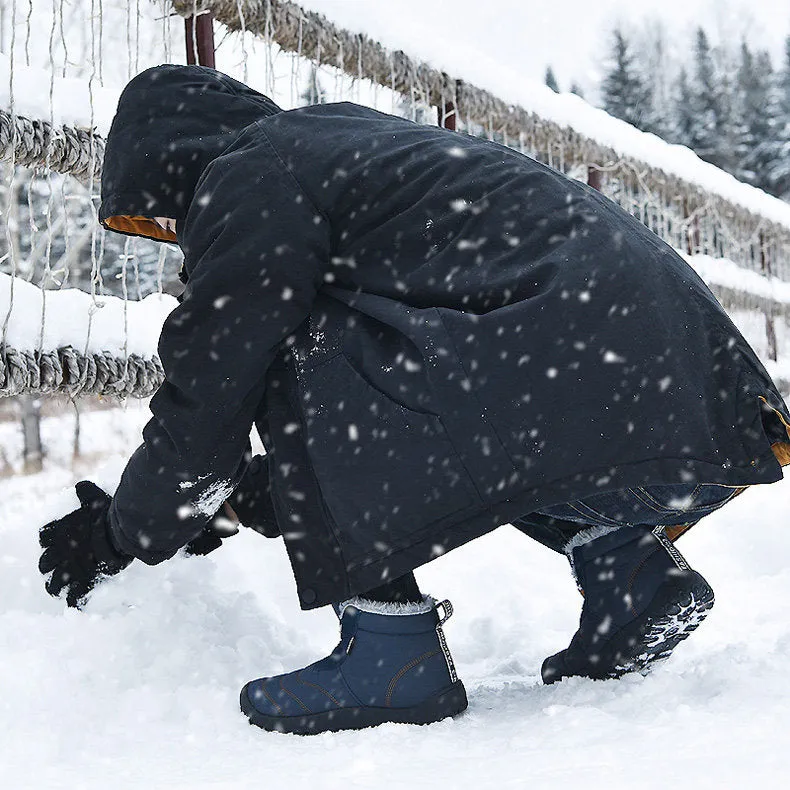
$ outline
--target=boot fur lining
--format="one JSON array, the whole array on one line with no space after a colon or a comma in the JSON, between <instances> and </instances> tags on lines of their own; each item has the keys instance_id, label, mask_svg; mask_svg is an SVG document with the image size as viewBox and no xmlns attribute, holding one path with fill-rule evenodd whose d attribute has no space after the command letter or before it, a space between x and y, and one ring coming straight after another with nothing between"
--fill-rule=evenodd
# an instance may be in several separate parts
<instances>
[{"instance_id":1,"label":"boot fur lining","mask_svg":"<svg viewBox=\"0 0 790 790\"><path fill-rule=\"evenodd\" d=\"M435 599L428 595L424 595L422 602L416 603L412 602L402 603L396 603L373 601L356 596L340 603L339 608L341 615L347 606L353 606L361 611L369 613L394 616L423 614L432 611L436 605Z\"/></svg>"},{"instance_id":2,"label":"boot fur lining","mask_svg":"<svg viewBox=\"0 0 790 790\"><path fill-rule=\"evenodd\" d=\"M575 535L564 547L564 551L569 560L573 577L581 593L584 594L573 558L573 549L586 544L596 539L623 528L623 527L594 526L583 530Z\"/></svg>"},{"instance_id":3,"label":"boot fur lining","mask_svg":"<svg viewBox=\"0 0 790 790\"><path fill-rule=\"evenodd\" d=\"M594 526L583 530L575 535L564 547L564 551L570 558L574 548L584 545L598 538L623 528L624 527Z\"/></svg>"}]
</instances>

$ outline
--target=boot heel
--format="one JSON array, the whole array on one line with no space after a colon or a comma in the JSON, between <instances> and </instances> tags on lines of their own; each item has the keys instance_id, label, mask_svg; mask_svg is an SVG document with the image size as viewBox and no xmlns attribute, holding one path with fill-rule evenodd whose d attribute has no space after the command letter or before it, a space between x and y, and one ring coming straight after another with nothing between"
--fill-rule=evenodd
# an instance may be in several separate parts
<instances>
[{"instance_id":1,"label":"boot heel","mask_svg":"<svg viewBox=\"0 0 790 790\"><path fill-rule=\"evenodd\" d=\"M454 683L449 689L429 698L418 705L405 709L391 709L389 720L397 723L428 724L433 723L449 717L454 717L467 709L468 702L464 684L459 680Z\"/></svg>"},{"instance_id":2,"label":"boot heel","mask_svg":"<svg viewBox=\"0 0 790 790\"><path fill-rule=\"evenodd\" d=\"M630 656L620 656L621 660L615 667L612 676L616 677L630 671L648 672L656 662L664 661L679 644L691 635L704 620L715 602L713 590L699 573L692 571L685 584L667 583L657 594L648 609L642 616L639 628L641 635L639 652Z\"/></svg>"}]
</instances>

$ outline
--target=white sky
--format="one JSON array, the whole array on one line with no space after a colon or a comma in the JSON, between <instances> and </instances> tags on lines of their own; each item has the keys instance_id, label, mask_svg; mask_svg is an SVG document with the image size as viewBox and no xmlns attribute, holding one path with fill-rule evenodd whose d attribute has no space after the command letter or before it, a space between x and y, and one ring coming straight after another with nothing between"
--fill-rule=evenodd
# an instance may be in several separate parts
<instances>
[{"instance_id":1,"label":"white sky","mask_svg":"<svg viewBox=\"0 0 790 790\"><path fill-rule=\"evenodd\" d=\"M784 38L790 31L790 2L786 0L515 0L325 0L302 0L302 5L325 14L338 25L368 33L386 45L429 59L437 66L457 63L459 50L467 60L497 60L523 74L527 79L542 81L547 63L552 65L563 89L567 90L573 78L588 90L598 82L597 75L608 51L608 33L617 21L637 29L653 18L665 22L671 43L680 51L690 48L694 28L701 23L715 39L721 36L738 40L744 32L752 44L770 49L776 68L782 60ZM457 75L457 67L447 71Z\"/></svg>"}]
</instances>

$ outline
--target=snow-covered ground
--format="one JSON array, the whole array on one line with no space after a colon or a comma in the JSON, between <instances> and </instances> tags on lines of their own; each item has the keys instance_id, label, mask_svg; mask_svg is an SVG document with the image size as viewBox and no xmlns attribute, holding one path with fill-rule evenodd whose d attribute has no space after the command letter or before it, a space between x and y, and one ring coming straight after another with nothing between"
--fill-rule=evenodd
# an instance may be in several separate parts
<instances>
[{"instance_id":1,"label":"snow-covered ground","mask_svg":"<svg viewBox=\"0 0 790 790\"><path fill-rule=\"evenodd\" d=\"M47 596L37 569L37 527L77 506L71 483L86 476L112 489L148 415L141 405L83 415L83 458L78 469L70 469L71 416L47 419L43 436L51 456L44 474L0 480L0 779L6 788L377 788L558 788L570 785L592 788L777 788L786 786L790 724L790 618L786 612L790 591L790 480L752 489L696 527L680 544L688 559L705 574L717 592L717 604L702 628L653 674L602 683L577 679L544 688L537 677L542 658L567 644L582 605L564 560L508 527L453 552L417 572L425 591L453 600L457 612L445 631L470 697L470 709L457 719L426 727L388 725L372 730L304 738L266 733L248 725L236 706L239 687L252 677L293 669L325 654L336 642L337 622L329 610L300 613L282 544L244 531L207 558L179 558L151 569L138 562L97 589L83 613ZM14 424L0 424L0 445L13 460L20 447Z\"/></svg>"}]
</instances>

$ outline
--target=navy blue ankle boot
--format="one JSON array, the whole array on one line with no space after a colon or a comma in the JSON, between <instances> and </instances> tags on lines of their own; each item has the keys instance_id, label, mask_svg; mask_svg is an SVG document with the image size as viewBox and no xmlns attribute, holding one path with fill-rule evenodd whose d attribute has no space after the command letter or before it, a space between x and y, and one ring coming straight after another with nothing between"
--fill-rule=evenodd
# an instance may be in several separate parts
<instances>
[{"instance_id":1,"label":"navy blue ankle boot","mask_svg":"<svg viewBox=\"0 0 790 790\"><path fill-rule=\"evenodd\" d=\"M713 591L702 576L692 569L659 527L653 531L638 527L626 527L609 532L588 542L566 549L579 585L585 597L579 627L568 648L546 659L542 667L543 682L549 684L573 675L601 679L618 677L628 672L647 670L655 661L667 658L674 648L698 626L714 603Z\"/></svg>"},{"instance_id":2,"label":"navy blue ankle boot","mask_svg":"<svg viewBox=\"0 0 790 790\"><path fill-rule=\"evenodd\" d=\"M338 607L341 627L340 642L329 656L305 668L287 674L254 680L245 685L240 694L241 708L253 724L267 730L303 734L369 727L388 722L427 724L461 713L468 705L464 685L457 677L441 626L453 614L449 600L438 604L427 596L422 604L387 604L355 599ZM444 609L444 617L439 617L438 608Z\"/></svg>"}]
</instances>

